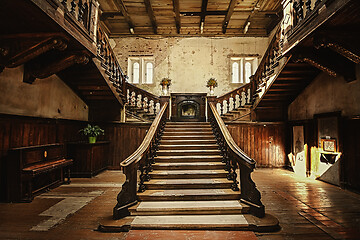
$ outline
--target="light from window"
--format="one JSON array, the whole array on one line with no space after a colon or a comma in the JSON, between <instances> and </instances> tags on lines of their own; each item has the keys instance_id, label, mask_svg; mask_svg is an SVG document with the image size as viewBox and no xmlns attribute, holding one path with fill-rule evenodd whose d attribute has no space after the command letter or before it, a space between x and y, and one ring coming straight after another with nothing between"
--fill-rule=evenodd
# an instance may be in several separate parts
<instances>
[{"instance_id":1,"label":"light from window","mask_svg":"<svg viewBox=\"0 0 360 240\"><path fill-rule=\"evenodd\" d=\"M232 83L239 83L239 64L237 62L233 62L232 67Z\"/></svg>"},{"instance_id":2,"label":"light from window","mask_svg":"<svg viewBox=\"0 0 360 240\"><path fill-rule=\"evenodd\" d=\"M147 63L146 64L146 83L149 84L153 83L153 64L149 62Z\"/></svg>"},{"instance_id":3,"label":"light from window","mask_svg":"<svg viewBox=\"0 0 360 240\"><path fill-rule=\"evenodd\" d=\"M139 82L139 78L140 74L139 75L140 70L140 66L138 62L136 62L133 64L133 68L132 71L133 75L132 82L136 84L140 83Z\"/></svg>"},{"instance_id":4,"label":"light from window","mask_svg":"<svg viewBox=\"0 0 360 240\"><path fill-rule=\"evenodd\" d=\"M252 74L252 64L250 62L246 62L245 65L245 82L248 83L250 82L250 77Z\"/></svg>"}]
</instances>

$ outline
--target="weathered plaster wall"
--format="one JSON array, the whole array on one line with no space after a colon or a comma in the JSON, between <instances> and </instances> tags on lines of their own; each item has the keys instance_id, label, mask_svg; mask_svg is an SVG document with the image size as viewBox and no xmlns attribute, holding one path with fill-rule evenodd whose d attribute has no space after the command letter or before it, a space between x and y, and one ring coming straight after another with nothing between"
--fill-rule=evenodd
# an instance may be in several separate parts
<instances>
[{"instance_id":1,"label":"weathered plaster wall","mask_svg":"<svg viewBox=\"0 0 360 240\"><path fill-rule=\"evenodd\" d=\"M70 119L79 120L88 120L88 107L68 86L55 75L52 76L46 79L38 79L32 84L23 83L23 66L15 68L5 68L3 72L0 75L0 87L1 91L0 98L0 113L28 116L52 118Z\"/></svg>"},{"instance_id":2,"label":"weathered plaster wall","mask_svg":"<svg viewBox=\"0 0 360 240\"><path fill-rule=\"evenodd\" d=\"M154 84L150 85L142 85L140 87L157 95L161 94L159 83L162 78L167 77L172 78L171 92L178 93L188 93L201 92L205 93L209 91L206 85L206 81L211 77L215 77L218 81L218 86L215 90L215 95L221 95L240 86L240 84L230 84L231 75L230 70L230 57L235 55L244 54L260 54L259 61L268 46L268 38L201 38L163 38L155 39L137 38L133 37L131 38L114 38L112 42L113 47L120 64L125 72L127 72L127 58L133 56L153 56L155 60L154 77Z\"/></svg>"},{"instance_id":3,"label":"weathered plaster wall","mask_svg":"<svg viewBox=\"0 0 360 240\"><path fill-rule=\"evenodd\" d=\"M314 114L330 112L341 111L343 116L349 116L360 115L360 65L356 65L356 72L357 80L348 83L341 77L331 77L324 73L322 73L302 92L288 108L288 112L289 120L297 120L312 119Z\"/></svg>"}]
</instances>

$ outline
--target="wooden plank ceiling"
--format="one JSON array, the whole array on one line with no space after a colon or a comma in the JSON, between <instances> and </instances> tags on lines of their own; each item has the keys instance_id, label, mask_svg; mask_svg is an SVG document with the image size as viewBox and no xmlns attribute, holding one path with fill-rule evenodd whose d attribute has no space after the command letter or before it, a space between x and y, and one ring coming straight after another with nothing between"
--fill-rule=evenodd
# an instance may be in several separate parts
<instances>
[{"instance_id":1,"label":"wooden plank ceiling","mask_svg":"<svg viewBox=\"0 0 360 240\"><path fill-rule=\"evenodd\" d=\"M132 35L139 36L153 36L157 35L166 36L267 36L280 20L282 16L281 0L99 0L101 12L101 18L102 24L107 30L107 32L111 37Z\"/></svg>"}]
</instances>

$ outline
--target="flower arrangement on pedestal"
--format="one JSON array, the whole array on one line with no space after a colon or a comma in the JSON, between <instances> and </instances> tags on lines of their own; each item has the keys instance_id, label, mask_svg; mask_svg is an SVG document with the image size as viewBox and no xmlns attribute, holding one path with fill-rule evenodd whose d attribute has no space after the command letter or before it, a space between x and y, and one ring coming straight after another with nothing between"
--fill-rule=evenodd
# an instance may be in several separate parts
<instances>
[{"instance_id":1,"label":"flower arrangement on pedestal","mask_svg":"<svg viewBox=\"0 0 360 240\"><path fill-rule=\"evenodd\" d=\"M213 95L214 93L214 88L218 86L217 80L216 79L212 77L213 78L211 78L207 81L207 85L206 86L210 88L210 95Z\"/></svg>"},{"instance_id":2,"label":"flower arrangement on pedestal","mask_svg":"<svg viewBox=\"0 0 360 240\"><path fill-rule=\"evenodd\" d=\"M171 79L169 78L163 78L160 83L160 84L162 87L162 89L163 95L167 95L168 89L169 91L169 87L171 84Z\"/></svg>"}]
</instances>

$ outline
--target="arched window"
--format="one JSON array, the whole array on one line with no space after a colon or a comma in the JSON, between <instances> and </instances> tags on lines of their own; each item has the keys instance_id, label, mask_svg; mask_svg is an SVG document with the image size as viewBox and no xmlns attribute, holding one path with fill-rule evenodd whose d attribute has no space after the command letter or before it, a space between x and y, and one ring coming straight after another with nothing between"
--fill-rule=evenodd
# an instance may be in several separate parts
<instances>
[{"instance_id":1,"label":"arched window","mask_svg":"<svg viewBox=\"0 0 360 240\"><path fill-rule=\"evenodd\" d=\"M250 82L250 77L252 74L252 64L250 62L246 62L245 65L245 82L248 83Z\"/></svg>"},{"instance_id":2,"label":"arched window","mask_svg":"<svg viewBox=\"0 0 360 240\"><path fill-rule=\"evenodd\" d=\"M233 62L232 67L232 83L239 83L239 66L238 62Z\"/></svg>"},{"instance_id":3,"label":"arched window","mask_svg":"<svg viewBox=\"0 0 360 240\"><path fill-rule=\"evenodd\" d=\"M146 78L146 83L149 84L153 83L153 63L149 62L147 63L146 64L146 74L145 72Z\"/></svg>"},{"instance_id":4,"label":"arched window","mask_svg":"<svg viewBox=\"0 0 360 240\"><path fill-rule=\"evenodd\" d=\"M138 62L134 62L133 65L132 73L133 75L132 82L138 84L139 82L140 70L140 66Z\"/></svg>"}]
</instances>

